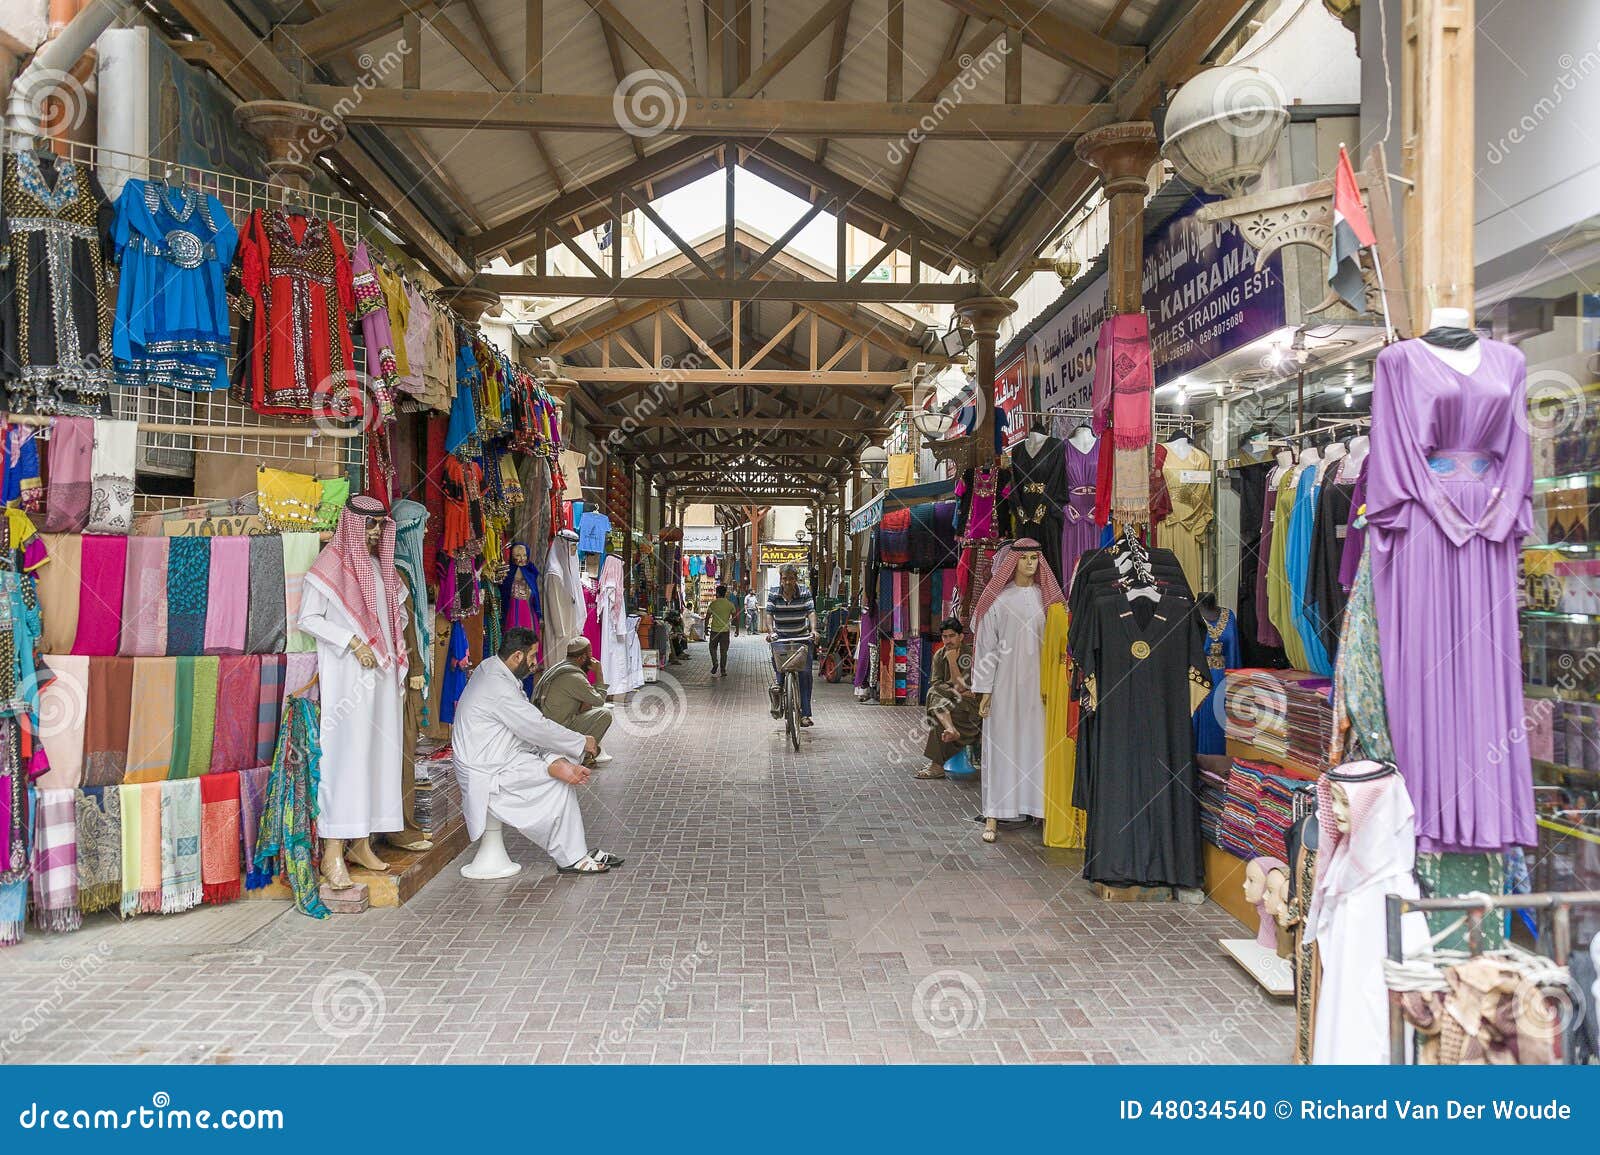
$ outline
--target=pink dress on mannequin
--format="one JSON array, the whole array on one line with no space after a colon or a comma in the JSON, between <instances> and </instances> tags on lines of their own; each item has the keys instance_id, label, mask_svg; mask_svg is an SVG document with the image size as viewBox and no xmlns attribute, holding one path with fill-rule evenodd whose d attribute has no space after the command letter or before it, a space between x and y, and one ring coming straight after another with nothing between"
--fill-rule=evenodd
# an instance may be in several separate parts
<instances>
[{"instance_id":1,"label":"pink dress on mannequin","mask_svg":"<svg viewBox=\"0 0 1600 1155\"><path fill-rule=\"evenodd\" d=\"M590 643L592 654L597 660L602 651L602 638L598 602L598 588L586 579L583 583L583 592L587 613L583 635ZM595 679L595 674L591 670L587 676L592 685Z\"/></svg>"}]
</instances>

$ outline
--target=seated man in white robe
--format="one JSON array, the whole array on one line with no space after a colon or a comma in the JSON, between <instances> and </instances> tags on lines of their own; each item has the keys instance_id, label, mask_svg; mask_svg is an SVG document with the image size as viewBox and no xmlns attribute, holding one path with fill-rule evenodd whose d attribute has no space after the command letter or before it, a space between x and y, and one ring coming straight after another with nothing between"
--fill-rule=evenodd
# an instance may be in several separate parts
<instances>
[{"instance_id":1,"label":"seated man in white robe","mask_svg":"<svg viewBox=\"0 0 1600 1155\"><path fill-rule=\"evenodd\" d=\"M622 858L588 847L575 787L588 781L591 771L580 762L598 748L594 740L548 720L524 695L521 680L535 668L536 637L528 628L506 629L498 655L485 661L473 673L457 704L452 731L453 755L469 837L481 839L490 816L514 827L552 856L562 874L599 874L622 864Z\"/></svg>"}]
</instances>

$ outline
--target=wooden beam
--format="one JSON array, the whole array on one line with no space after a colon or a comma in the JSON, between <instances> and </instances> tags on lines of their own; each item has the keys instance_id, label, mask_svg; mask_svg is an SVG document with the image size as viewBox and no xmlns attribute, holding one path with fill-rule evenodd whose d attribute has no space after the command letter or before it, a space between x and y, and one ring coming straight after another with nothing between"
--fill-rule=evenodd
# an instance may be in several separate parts
<instances>
[{"instance_id":1,"label":"wooden beam","mask_svg":"<svg viewBox=\"0 0 1600 1155\"><path fill-rule=\"evenodd\" d=\"M730 366L710 346L701 335L697 332L674 309L668 308L664 314L687 336L700 352L708 357L723 371L730 371ZM696 379L686 375L696 371L675 366L670 370L656 370L656 380L684 382Z\"/></svg>"},{"instance_id":2,"label":"wooden beam","mask_svg":"<svg viewBox=\"0 0 1600 1155\"><path fill-rule=\"evenodd\" d=\"M586 0L589 6L606 26L612 29L650 68L673 78L687 95L699 96L698 90L690 80L682 74L648 36L643 33L615 7L611 0Z\"/></svg>"},{"instance_id":3,"label":"wooden beam","mask_svg":"<svg viewBox=\"0 0 1600 1155\"><path fill-rule=\"evenodd\" d=\"M314 60L333 55L341 50L359 46L379 37L400 30L407 16L422 17L443 6L449 0L347 0L326 13L299 24L281 25L297 49ZM192 0L209 8L222 7L206 0ZM180 13L184 5L178 3Z\"/></svg>"},{"instance_id":4,"label":"wooden beam","mask_svg":"<svg viewBox=\"0 0 1600 1155\"><path fill-rule=\"evenodd\" d=\"M544 22L543 0L525 0L524 71L520 87L524 91L534 93L542 91L544 46L543 30Z\"/></svg>"},{"instance_id":5,"label":"wooden beam","mask_svg":"<svg viewBox=\"0 0 1600 1155\"><path fill-rule=\"evenodd\" d=\"M887 0L886 39L887 48L886 69L886 100L891 103L902 101L904 94L904 0Z\"/></svg>"},{"instance_id":6,"label":"wooden beam","mask_svg":"<svg viewBox=\"0 0 1600 1155\"><path fill-rule=\"evenodd\" d=\"M1402 171L1409 183L1404 212L1406 280L1410 314L1419 332L1424 330L1433 307L1461 308L1472 317L1475 279L1474 252L1474 0L1405 0L1402 6L1401 129Z\"/></svg>"},{"instance_id":7,"label":"wooden beam","mask_svg":"<svg viewBox=\"0 0 1600 1155\"><path fill-rule=\"evenodd\" d=\"M884 241L872 258L849 277L850 283L860 283L876 269L888 255L897 249L905 242L908 231L901 228Z\"/></svg>"},{"instance_id":8,"label":"wooden beam","mask_svg":"<svg viewBox=\"0 0 1600 1155\"><path fill-rule=\"evenodd\" d=\"M1057 14L1049 3L1038 0L945 0L954 7L983 19L999 19L1021 27L1025 42L1050 57L1103 81L1114 80L1143 55L1143 50L1126 48L1108 40L1090 28L1075 23Z\"/></svg>"},{"instance_id":9,"label":"wooden beam","mask_svg":"<svg viewBox=\"0 0 1600 1155\"><path fill-rule=\"evenodd\" d=\"M1020 105L1022 100L1023 32L1017 27L1007 27L1005 39L1005 103L1011 105Z\"/></svg>"},{"instance_id":10,"label":"wooden beam","mask_svg":"<svg viewBox=\"0 0 1600 1155\"><path fill-rule=\"evenodd\" d=\"M770 135L887 139L919 134L926 139L1060 142L1112 122L1112 106L1101 104L1006 105L960 104L948 109L931 103L886 104L870 102L728 99L717 101L686 101L678 131L722 138L759 138ZM396 124L468 130L544 129L549 131L615 133L618 128L612 96L538 94L507 101L502 93L459 90L428 90L418 93L382 88L369 90L359 104L351 108L346 87L308 84L303 89L305 101L330 112L340 111L347 123Z\"/></svg>"},{"instance_id":11,"label":"wooden beam","mask_svg":"<svg viewBox=\"0 0 1600 1155\"><path fill-rule=\"evenodd\" d=\"M725 22L722 9L723 0L702 0L707 44L708 72L708 91L712 97L726 96L728 90L724 69L725 41Z\"/></svg>"},{"instance_id":12,"label":"wooden beam","mask_svg":"<svg viewBox=\"0 0 1600 1155\"><path fill-rule=\"evenodd\" d=\"M646 198L636 196L630 191L623 194L662 232L680 253L686 257L708 278L716 278L720 275L699 253L696 249L679 235L655 210ZM620 221L618 238L620 242Z\"/></svg>"},{"instance_id":13,"label":"wooden beam","mask_svg":"<svg viewBox=\"0 0 1600 1155\"><path fill-rule=\"evenodd\" d=\"M679 418L668 416L648 416L635 419L635 424L642 428L685 428L742 430L747 429L864 431L874 427L873 423L834 419L749 416L743 418L702 416Z\"/></svg>"},{"instance_id":14,"label":"wooden beam","mask_svg":"<svg viewBox=\"0 0 1600 1155\"><path fill-rule=\"evenodd\" d=\"M575 329L543 351L543 355L562 356L592 343L602 336L630 326L661 311L668 302L664 300L651 300L622 310L600 322Z\"/></svg>"},{"instance_id":15,"label":"wooden beam","mask_svg":"<svg viewBox=\"0 0 1600 1155\"><path fill-rule=\"evenodd\" d=\"M743 367L747 370L753 370L760 364L787 335L797 327L805 315L805 310L797 309L787 322L765 343Z\"/></svg>"},{"instance_id":16,"label":"wooden beam","mask_svg":"<svg viewBox=\"0 0 1600 1155\"><path fill-rule=\"evenodd\" d=\"M740 279L751 280L778 252L787 250L790 243L823 209L824 203L819 201L791 225L781 236L777 238L748 266L740 271Z\"/></svg>"},{"instance_id":17,"label":"wooden beam","mask_svg":"<svg viewBox=\"0 0 1600 1155\"><path fill-rule=\"evenodd\" d=\"M764 299L786 301L889 304L953 304L983 293L981 286L966 282L909 284L889 283L852 284L830 281L775 279L762 280L754 291L750 283L735 278L624 277L618 280L605 275L591 277L529 274L478 274L472 283L505 295L547 297L700 300Z\"/></svg>"},{"instance_id":18,"label":"wooden beam","mask_svg":"<svg viewBox=\"0 0 1600 1155\"><path fill-rule=\"evenodd\" d=\"M422 22L420 17L414 13L407 13L402 22L403 37L408 49L402 61L402 87L411 90L420 89L422 73Z\"/></svg>"},{"instance_id":19,"label":"wooden beam","mask_svg":"<svg viewBox=\"0 0 1600 1155\"><path fill-rule=\"evenodd\" d=\"M824 28L833 23L849 8L853 0L826 0L823 6L809 18L780 46L768 55L761 65L729 95L736 98L757 96L769 83L818 37Z\"/></svg>"},{"instance_id":20,"label":"wooden beam","mask_svg":"<svg viewBox=\"0 0 1600 1155\"><path fill-rule=\"evenodd\" d=\"M466 0L465 8L487 50L482 52L446 14L440 13L433 22L434 27L454 49L498 92L519 91L519 82L513 78L480 11L478 0ZM559 191L564 187L556 162L538 130L530 130L529 136Z\"/></svg>"},{"instance_id":21,"label":"wooden beam","mask_svg":"<svg viewBox=\"0 0 1600 1155\"><path fill-rule=\"evenodd\" d=\"M586 252L572 235L558 221L550 221L544 226L556 236L557 240L571 252L599 278L608 279L605 270Z\"/></svg>"},{"instance_id":22,"label":"wooden beam","mask_svg":"<svg viewBox=\"0 0 1600 1155\"><path fill-rule=\"evenodd\" d=\"M666 368L649 367L563 365L562 369L571 379L581 382L604 384L747 385L762 388L780 387L802 389L813 388L838 389L889 388L905 382L905 370L872 371L815 369L770 369L732 368L716 351L716 347L680 323L702 354L711 359L717 368L689 367L681 364ZM845 351L863 340L859 335L852 335ZM676 314L669 311L665 315L676 320ZM601 339L610 340L614 333Z\"/></svg>"},{"instance_id":23,"label":"wooden beam","mask_svg":"<svg viewBox=\"0 0 1600 1155\"><path fill-rule=\"evenodd\" d=\"M823 101L832 101L836 99L845 46L853 7L848 4L836 19L830 44L827 66L825 71L822 97ZM817 144L813 159L820 165L825 158L829 142L826 137Z\"/></svg>"},{"instance_id":24,"label":"wooden beam","mask_svg":"<svg viewBox=\"0 0 1600 1155\"><path fill-rule=\"evenodd\" d=\"M854 334L839 347L822 366L820 372L825 373L831 371L848 352L862 342L862 337L858 334Z\"/></svg>"}]
</instances>

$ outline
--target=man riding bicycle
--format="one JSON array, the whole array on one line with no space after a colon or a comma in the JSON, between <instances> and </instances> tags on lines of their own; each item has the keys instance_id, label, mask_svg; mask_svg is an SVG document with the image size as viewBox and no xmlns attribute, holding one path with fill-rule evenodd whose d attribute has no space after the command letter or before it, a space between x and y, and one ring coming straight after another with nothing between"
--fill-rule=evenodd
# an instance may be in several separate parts
<instances>
[{"instance_id":1,"label":"man riding bicycle","mask_svg":"<svg viewBox=\"0 0 1600 1155\"><path fill-rule=\"evenodd\" d=\"M800 726L812 727L811 704L813 683L812 664L819 635L815 604L810 592L801 587L797 566L785 563L779 570L780 582L777 591L769 594L766 610L766 628L769 642L805 642L808 652L807 660L798 673ZM773 667L776 684L769 687L772 716L781 717L781 676L774 658Z\"/></svg>"}]
</instances>

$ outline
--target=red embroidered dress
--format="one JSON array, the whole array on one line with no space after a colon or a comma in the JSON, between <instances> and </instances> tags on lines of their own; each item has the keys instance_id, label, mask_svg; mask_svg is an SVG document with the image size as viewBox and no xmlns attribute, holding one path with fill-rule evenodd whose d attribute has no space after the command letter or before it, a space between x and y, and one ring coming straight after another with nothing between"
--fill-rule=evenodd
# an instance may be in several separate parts
<instances>
[{"instance_id":1,"label":"red embroidered dress","mask_svg":"<svg viewBox=\"0 0 1600 1155\"><path fill-rule=\"evenodd\" d=\"M357 385L350 326L356 303L349 258L336 228L319 218L276 210L252 212L242 232L238 260L249 363L234 386L234 399L266 415L354 418L363 417L362 393Z\"/></svg>"}]
</instances>

